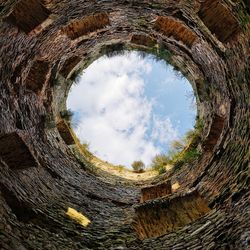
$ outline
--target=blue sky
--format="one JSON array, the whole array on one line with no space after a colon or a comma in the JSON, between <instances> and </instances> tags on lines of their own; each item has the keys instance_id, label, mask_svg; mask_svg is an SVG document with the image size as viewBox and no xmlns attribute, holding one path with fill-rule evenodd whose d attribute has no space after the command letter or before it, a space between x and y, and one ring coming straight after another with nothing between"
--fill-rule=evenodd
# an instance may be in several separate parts
<instances>
[{"instance_id":1,"label":"blue sky","mask_svg":"<svg viewBox=\"0 0 250 250\"><path fill-rule=\"evenodd\" d=\"M151 55L142 59L137 52L130 52L124 55L116 56L110 58L104 57L97 60L86 69L84 70L79 84L72 87L67 101L67 107L74 112L73 123L76 124L75 131L81 141L89 143L91 151L101 158L117 165L121 164L129 167L134 160L141 160L148 166L153 156L160 153L166 153L170 142L182 136L187 131L193 127L196 113L195 109L191 107L191 100L186 96L193 92L191 86L186 79L177 76L172 67L164 62L154 60Z\"/></svg>"}]
</instances>

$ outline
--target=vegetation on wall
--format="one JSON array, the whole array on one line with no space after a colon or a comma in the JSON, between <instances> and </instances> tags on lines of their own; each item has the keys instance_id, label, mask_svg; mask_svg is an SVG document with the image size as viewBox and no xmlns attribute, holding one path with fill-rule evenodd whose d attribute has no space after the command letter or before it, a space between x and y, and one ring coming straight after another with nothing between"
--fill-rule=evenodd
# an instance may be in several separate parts
<instances>
[{"instance_id":1,"label":"vegetation on wall","mask_svg":"<svg viewBox=\"0 0 250 250\"><path fill-rule=\"evenodd\" d=\"M135 173L136 172L140 172L138 173L144 172L145 166L145 164L140 160L138 161L134 161L131 166L132 166L132 167Z\"/></svg>"},{"instance_id":2,"label":"vegetation on wall","mask_svg":"<svg viewBox=\"0 0 250 250\"><path fill-rule=\"evenodd\" d=\"M166 172L166 166L169 165L174 166L175 169L179 169L181 167L185 164L190 164L192 163L200 157L201 153L201 152L197 147L201 139L201 135L204 125L203 121L198 119L197 121L194 129L187 132L184 137L178 140L175 140L171 143L169 151L165 154L160 154L155 156L152 160L151 164L151 168L161 174Z\"/></svg>"},{"instance_id":3,"label":"vegetation on wall","mask_svg":"<svg viewBox=\"0 0 250 250\"><path fill-rule=\"evenodd\" d=\"M61 118L62 118L69 123L71 122L73 116L73 112L69 109L65 110L62 110L60 113Z\"/></svg>"}]
</instances>

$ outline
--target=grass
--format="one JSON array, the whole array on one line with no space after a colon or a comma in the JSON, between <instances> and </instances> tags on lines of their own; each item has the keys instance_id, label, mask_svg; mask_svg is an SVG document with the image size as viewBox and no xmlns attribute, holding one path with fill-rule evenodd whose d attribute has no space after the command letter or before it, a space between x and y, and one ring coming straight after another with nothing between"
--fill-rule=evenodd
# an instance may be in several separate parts
<instances>
[{"instance_id":1,"label":"grass","mask_svg":"<svg viewBox=\"0 0 250 250\"><path fill-rule=\"evenodd\" d=\"M123 172L126 168L125 166L121 165L116 165L115 168L118 169L119 172Z\"/></svg>"},{"instance_id":2,"label":"grass","mask_svg":"<svg viewBox=\"0 0 250 250\"><path fill-rule=\"evenodd\" d=\"M203 121L199 119L196 122L195 128L194 129L187 132L184 137L178 140L176 140L172 141L170 149L167 154L163 154L157 155L152 159L151 166L152 169L158 171L159 175L166 172L166 165L173 165L175 170L176 169L180 169L183 165L187 164L191 164L198 159L201 155L201 151L197 149L198 144L201 139L201 135L204 125Z\"/></svg>"},{"instance_id":3,"label":"grass","mask_svg":"<svg viewBox=\"0 0 250 250\"><path fill-rule=\"evenodd\" d=\"M197 149L198 144L201 139L201 135L204 125L203 121L199 119L197 121L194 129L187 132L184 137L180 140L177 140L172 143L170 153L169 151L170 162L173 166L174 164L175 169L178 169L185 164L191 164L201 156L201 151Z\"/></svg>"},{"instance_id":4,"label":"grass","mask_svg":"<svg viewBox=\"0 0 250 250\"><path fill-rule=\"evenodd\" d=\"M77 146L81 153L89 160L93 158L93 154L90 152L89 147L89 143L81 143L77 137L76 137L74 133L74 138Z\"/></svg>"}]
</instances>

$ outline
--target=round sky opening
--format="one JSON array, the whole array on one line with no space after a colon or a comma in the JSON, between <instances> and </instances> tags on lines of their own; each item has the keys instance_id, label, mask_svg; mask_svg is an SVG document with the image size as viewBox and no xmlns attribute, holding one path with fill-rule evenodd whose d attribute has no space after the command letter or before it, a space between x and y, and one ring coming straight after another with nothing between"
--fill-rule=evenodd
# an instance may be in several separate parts
<instances>
[{"instance_id":1,"label":"round sky opening","mask_svg":"<svg viewBox=\"0 0 250 250\"><path fill-rule=\"evenodd\" d=\"M146 166L150 166L151 161L154 156L158 154L165 154L169 149L172 141L180 139L190 130L194 128L197 110L194 93L191 85L185 77L171 65L162 60L158 60L155 56L149 54L143 55L139 52L135 51L129 52L129 51L120 55L115 55L111 57L104 56L95 61L81 73L76 84L72 85L67 101L67 108L73 111L72 126L81 143L88 143L90 152L101 159L116 165L121 165L131 168L131 164L136 160L140 160L144 162Z\"/></svg>"}]
</instances>

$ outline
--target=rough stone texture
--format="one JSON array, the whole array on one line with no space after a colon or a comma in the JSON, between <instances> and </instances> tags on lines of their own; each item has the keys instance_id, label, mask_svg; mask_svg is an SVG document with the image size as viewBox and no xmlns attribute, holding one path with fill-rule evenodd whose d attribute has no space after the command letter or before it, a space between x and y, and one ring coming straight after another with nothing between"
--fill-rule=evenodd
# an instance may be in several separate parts
<instances>
[{"instance_id":1,"label":"rough stone texture","mask_svg":"<svg viewBox=\"0 0 250 250\"><path fill-rule=\"evenodd\" d=\"M67 123L63 120L61 120L61 121L57 123L57 128L59 133L63 139L64 141L67 145L71 145L75 144L75 142L73 136Z\"/></svg>"},{"instance_id":2,"label":"rough stone texture","mask_svg":"<svg viewBox=\"0 0 250 250\"><path fill-rule=\"evenodd\" d=\"M45 84L50 70L50 67L48 62L41 60L36 60L31 67L27 77L25 80L25 83L28 89L30 89L35 92L41 91L41 90Z\"/></svg>"},{"instance_id":3,"label":"rough stone texture","mask_svg":"<svg viewBox=\"0 0 250 250\"><path fill-rule=\"evenodd\" d=\"M109 24L109 19L107 14L105 13L99 13L84 18L81 20L77 20L70 23L70 24L63 28L63 32L65 32L69 38L74 39L75 39L83 35L85 35L96 30L103 28Z\"/></svg>"},{"instance_id":4,"label":"rough stone texture","mask_svg":"<svg viewBox=\"0 0 250 250\"><path fill-rule=\"evenodd\" d=\"M232 15L230 10L222 1L216 0L207 0L203 2L202 2L200 10L198 14L204 23L210 30L213 34L215 34L220 41L225 42L229 41L232 36L239 31L239 24L237 20L234 15Z\"/></svg>"},{"instance_id":5,"label":"rough stone texture","mask_svg":"<svg viewBox=\"0 0 250 250\"><path fill-rule=\"evenodd\" d=\"M63 77L66 78L67 78L67 77L75 67L81 60L81 58L77 56L72 56L71 58L67 59L60 72Z\"/></svg>"},{"instance_id":6,"label":"rough stone texture","mask_svg":"<svg viewBox=\"0 0 250 250\"><path fill-rule=\"evenodd\" d=\"M36 167L37 163L34 157L29 149L21 137L16 133L11 133L1 136L0 137L0 159L4 161L11 169L20 169L25 168Z\"/></svg>"},{"instance_id":7,"label":"rough stone texture","mask_svg":"<svg viewBox=\"0 0 250 250\"><path fill-rule=\"evenodd\" d=\"M180 41L181 41L188 46L189 46L190 48L197 38L197 37L194 32L181 22L180 21L176 21L175 19L167 17L158 17L155 23L155 29L161 32L165 35L169 37L174 37L175 40Z\"/></svg>"},{"instance_id":8,"label":"rough stone texture","mask_svg":"<svg viewBox=\"0 0 250 250\"><path fill-rule=\"evenodd\" d=\"M30 151L39 164L31 168L13 169L8 161L2 158L0 162L0 248L13 250L36 249L206 249L249 249L250 227L250 198L249 155L250 141L249 109L250 97L249 81L250 75L249 63L250 33L248 1L244 1L248 10L244 8L243 1L220 1L214 9L217 15L205 7L217 1L208 1L160 0L150 1L128 0L106 1L70 0L43 0L44 7L37 1L23 1L9 0L0 2L0 134L5 137L13 133L21 134L22 142L17 138L8 142L18 152L22 152L25 144L29 150L18 161L29 158ZM121 44L133 48L147 50L167 60L183 72L189 79L197 95L199 116L205 125L201 140L206 142L206 136L211 135L209 150L203 150L202 157L192 165L186 164L181 169L167 173L155 179L153 184L171 179L172 183L178 182L181 187L176 191L176 195L184 190L195 187L212 209L209 213L184 226L159 237L140 240L133 227L133 219L136 215L132 206L139 202L141 185L118 180L106 173L92 171L92 167L81 157L76 158L72 151L61 138L56 126L52 126L47 120L58 121L57 117L63 106L72 81L64 79L62 71L66 61L73 57L83 58L78 67L84 68L103 54L103 48L111 47ZM32 90L25 82L33 64L37 59L48 62L50 68L45 82L43 73L40 81L35 81L40 91ZM91 224L84 228L69 219L65 214L69 207L74 208L91 220ZM148 36L157 41L154 50L148 43L139 44L130 42L133 34ZM50 12L53 17L53 22L37 33L31 31L48 19ZM94 17L99 13L105 13L104 21ZM223 126L215 118L223 117Z\"/></svg>"},{"instance_id":9,"label":"rough stone texture","mask_svg":"<svg viewBox=\"0 0 250 250\"><path fill-rule=\"evenodd\" d=\"M142 239L160 236L168 233L179 228L183 227L191 222L196 220L210 211L206 203L200 196L196 190L187 193L183 195L171 197L164 198L146 202L140 205L135 206L135 210L136 214L134 226L139 238Z\"/></svg>"},{"instance_id":10,"label":"rough stone texture","mask_svg":"<svg viewBox=\"0 0 250 250\"><path fill-rule=\"evenodd\" d=\"M50 12L42 5L41 1L37 0L24 0L17 2L13 10L8 17L5 18L5 21L9 22L14 25L18 26L20 29L26 33L28 33L34 29L40 24L46 20L50 14Z\"/></svg>"},{"instance_id":11,"label":"rough stone texture","mask_svg":"<svg viewBox=\"0 0 250 250\"><path fill-rule=\"evenodd\" d=\"M155 199L157 198L166 196L172 193L172 189L171 182L170 180L163 183L157 185L153 185L145 187L141 189L141 202L146 202L144 201Z\"/></svg>"},{"instance_id":12,"label":"rough stone texture","mask_svg":"<svg viewBox=\"0 0 250 250\"><path fill-rule=\"evenodd\" d=\"M131 43L137 44L138 45L142 45L148 47L153 47L157 42L156 40L151 37L139 34L135 34L133 35L132 35L131 39Z\"/></svg>"},{"instance_id":13,"label":"rough stone texture","mask_svg":"<svg viewBox=\"0 0 250 250\"><path fill-rule=\"evenodd\" d=\"M204 146L205 150L213 150L218 141L221 134L223 130L225 121L224 118L217 115L215 115L215 116L212 123L210 128L209 133L207 136L206 141L205 139Z\"/></svg>"}]
</instances>

